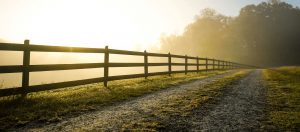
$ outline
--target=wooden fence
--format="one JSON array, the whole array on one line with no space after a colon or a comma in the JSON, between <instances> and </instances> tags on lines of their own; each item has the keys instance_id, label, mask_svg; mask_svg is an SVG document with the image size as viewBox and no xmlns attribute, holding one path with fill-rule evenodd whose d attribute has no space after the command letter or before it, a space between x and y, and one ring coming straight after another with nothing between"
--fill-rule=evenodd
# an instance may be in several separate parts
<instances>
[{"instance_id":1,"label":"wooden fence","mask_svg":"<svg viewBox=\"0 0 300 132\"><path fill-rule=\"evenodd\" d=\"M67 87L103 82L105 87L107 87L109 81L133 78L143 77L147 78L149 76L162 75L166 74L171 76L172 73L180 73L197 72L204 71L225 69L246 68L253 68L253 66L250 66L227 61L205 58L193 57L185 55L186 56L179 55L155 53L141 52L110 49L106 46L105 48L91 48L69 47L57 46L35 45L30 45L30 40L25 40L23 44L4 43L0 43L0 50L11 51L23 51L23 65L18 65L0 66L0 73L22 73L22 86L20 87L0 89L0 97L5 96L20 94L24 94L28 93ZM29 73L32 72L49 71L64 70L85 69L89 68L104 68L104 76L102 77L87 79L71 81L55 83L38 85L29 85ZM104 54L104 63L91 63L69 64L59 64L37 65L30 65L30 56L31 52L62 52L85 53L100 53ZM129 55L140 56L144 56L144 63L113 63L109 62L109 54ZM144 67L144 73L142 74L121 75L115 76L109 76L109 67ZM162 72L149 73L147 68L151 66L168 66L168 71ZM168 62L164 63L148 63L148 57L164 57L168 58ZM180 58L185 59L185 63L173 63L171 58ZM176 71L172 71L172 66L184 66L186 70ZM188 66L193 66L197 67L196 70L188 70ZM196 63L189 63L188 60L191 59L196 60ZM200 70L199 67L204 65L205 69ZM205 63L199 63L200 60L204 60Z\"/></svg>"}]
</instances>

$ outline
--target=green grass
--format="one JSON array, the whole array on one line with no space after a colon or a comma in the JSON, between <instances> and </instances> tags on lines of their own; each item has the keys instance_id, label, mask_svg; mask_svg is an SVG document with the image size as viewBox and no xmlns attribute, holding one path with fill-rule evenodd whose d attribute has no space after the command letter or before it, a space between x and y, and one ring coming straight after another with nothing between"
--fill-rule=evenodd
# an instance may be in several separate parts
<instances>
[{"instance_id":1,"label":"green grass","mask_svg":"<svg viewBox=\"0 0 300 132\"><path fill-rule=\"evenodd\" d=\"M214 82L204 86L198 89L192 90L187 91L171 98L167 102L169 103L160 104L154 108L153 108L151 112L146 115L141 119L127 124L123 124L123 130L126 131L162 131L167 130L171 127L173 129L178 126L171 125L170 122L172 123L172 120L179 120L179 118L185 118L190 115L194 109L218 96L222 96L222 91L228 86L232 84L248 73L249 71L243 70L245 71L240 71L236 73L225 77ZM180 125L180 123L183 123L182 126L186 122L181 122L175 125ZM177 130L180 131L187 131L185 130Z\"/></svg>"},{"instance_id":2,"label":"green grass","mask_svg":"<svg viewBox=\"0 0 300 132\"><path fill-rule=\"evenodd\" d=\"M300 130L300 67L280 67L282 68L264 70L264 77L267 82L268 91L267 94L267 98L269 106L268 113L269 111L269 118L272 123L273 124L278 128L284 130L289 130L293 131L296 130Z\"/></svg>"},{"instance_id":3,"label":"green grass","mask_svg":"<svg viewBox=\"0 0 300 132\"><path fill-rule=\"evenodd\" d=\"M175 85L192 81L198 79L219 74L226 72L225 71L206 72L196 73L189 73L188 75L180 74L173 74L172 77L166 76L158 76L150 77L147 79L142 78L113 81L109 82L109 87L105 88L102 83L81 86L70 88L66 88L48 91L27 94L29 95L25 98L21 98L20 96L16 96L4 97L0 98L0 130L24 125L32 121L43 122L43 123L60 121L64 116L74 115L89 111L118 102L149 93Z\"/></svg>"}]
</instances>

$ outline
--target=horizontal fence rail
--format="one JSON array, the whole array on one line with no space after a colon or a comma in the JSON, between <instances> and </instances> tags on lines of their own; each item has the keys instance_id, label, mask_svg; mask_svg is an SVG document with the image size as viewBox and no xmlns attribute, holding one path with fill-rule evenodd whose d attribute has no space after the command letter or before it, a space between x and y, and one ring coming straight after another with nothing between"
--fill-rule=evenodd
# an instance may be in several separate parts
<instances>
[{"instance_id":1,"label":"horizontal fence rail","mask_svg":"<svg viewBox=\"0 0 300 132\"><path fill-rule=\"evenodd\" d=\"M35 45L30 45L29 40L25 40L24 44L4 43L0 43L0 51L23 51L23 65L0 66L0 73L22 73L22 86L20 87L0 89L0 97L20 94L25 95L28 93L42 91L75 86L103 82L105 87L107 87L109 81L126 79L143 77L146 78L150 76L163 75L167 75L171 76L171 74L178 73L198 72L202 71L221 70L243 68L256 68L256 67L223 60L218 60L209 58L205 58L195 57L184 55L165 54L159 53L153 53L132 51L109 49L107 45L105 48L87 48L75 47L57 46ZM53 71L62 70L87 69L92 68L103 68L104 72L104 76L103 77L70 81L56 83L37 85L29 85L29 72ZM104 54L104 63L90 63L68 64L52 64L34 65L30 65L30 52L61 52L84 53L100 53ZM144 67L144 73L142 74L121 75L115 76L109 76L109 67ZM145 61L142 63L117 63L109 62L109 55L111 54L143 56ZM168 71L160 72L149 73L148 68L152 66L168 66ZM168 58L168 61L164 63L149 63L148 60L149 57L163 57ZM186 61L183 63L176 63L172 62L172 58L180 58ZM178 71L172 70L172 66L184 66L184 70ZM189 70L188 67L191 66L195 66L197 70ZM189 60L197 60L193 63L189 63ZM204 69L199 69L200 65L206 68ZM199 61L204 61L204 63L200 63Z\"/></svg>"}]
</instances>

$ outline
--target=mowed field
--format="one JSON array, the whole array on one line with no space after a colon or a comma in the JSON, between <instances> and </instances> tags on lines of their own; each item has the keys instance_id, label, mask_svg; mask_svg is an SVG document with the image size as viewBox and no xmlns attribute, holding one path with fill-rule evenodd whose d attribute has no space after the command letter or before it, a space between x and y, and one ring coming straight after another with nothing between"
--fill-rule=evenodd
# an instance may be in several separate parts
<instances>
[{"instance_id":1,"label":"mowed field","mask_svg":"<svg viewBox=\"0 0 300 132\"><path fill-rule=\"evenodd\" d=\"M270 69L264 70L263 75L264 73L264 79L266 80L267 84L267 92L268 116L271 122L272 123L276 126L282 130L300 130L300 67L279 67L281 68Z\"/></svg>"},{"instance_id":2,"label":"mowed field","mask_svg":"<svg viewBox=\"0 0 300 132\"><path fill-rule=\"evenodd\" d=\"M103 87L102 83L80 86L70 89L66 88L62 89L42 92L32 93L25 98L18 96L2 97L0 100L0 129L5 130L22 131L26 130L47 131L75 130L82 131L105 130L135 130L168 131L180 130L185 131L212 130L288 130L295 131L299 130L300 114L300 67L281 67L272 69L216 71L184 74L175 74L171 76L155 76L147 79L141 78L116 81L113 81L108 88Z\"/></svg>"}]
</instances>

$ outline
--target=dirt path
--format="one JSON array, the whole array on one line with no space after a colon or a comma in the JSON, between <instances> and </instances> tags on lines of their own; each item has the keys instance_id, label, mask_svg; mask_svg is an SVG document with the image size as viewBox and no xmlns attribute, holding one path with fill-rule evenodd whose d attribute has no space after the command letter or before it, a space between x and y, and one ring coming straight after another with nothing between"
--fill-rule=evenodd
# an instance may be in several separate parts
<instances>
[{"instance_id":1,"label":"dirt path","mask_svg":"<svg viewBox=\"0 0 300 132\"><path fill-rule=\"evenodd\" d=\"M261 70L255 70L235 83L222 91L222 95L215 98L208 102L201 105L195 109L194 108L188 116L176 116L169 118L162 118L154 119L162 122L166 127L161 130L166 131L261 131L265 117L264 111L265 105L265 92L262 82ZM234 73L234 72L198 80L184 85L176 86L150 94L128 101L122 102L113 106L106 107L92 112L85 113L79 116L68 118L56 123L48 124L31 124L21 128L11 131L120 131L127 124L133 122L138 122L141 120L149 118L149 115L153 114L153 111L159 109L164 105L170 104L177 97L186 95L194 90L200 89L207 84L213 83L217 80ZM158 118L154 116L153 118Z\"/></svg>"},{"instance_id":2,"label":"dirt path","mask_svg":"<svg viewBox=\"0 0 300 132\"><path fill-rule=\"evenodd\" d=\"M206 104L195 110L193 115L188 119L190 123L190 130L195 131L256 131L263 130L262 126L263 126L262 122L264 121L265 114L264 110L265 106L265 90L262 83L262 78L260 70L256 70L248 75L248 76L242 79L236 84L224 91L224 95L214 101L215 103Z\"/></svg>"},{"instance_id":3,"label":"dirt path","mask_svg":"<svg viewBox=\"0 0 300 132\"><path fill-rule=\"evenodd\" d=\"M122 127L123 124L133 121L138 120L142 118L153 110L159 107L159 104L166 103L175 96L177 96L183 93L194 89L198 89L207 84L212 83L217 80L235 72L231 72L229 73L215 76L195 81L194 82L178 86L176 86L163 90L137 98L133 100L114 105L115 106L106 107L99 110L83 114L79 116L65 119L57 123L47 124L49 125L41 124L30 124L22 128L17 129L11 131L91 131L95 130L100 131L98 130L111 131L119 131Z\"/></svg>"}]
</instances>

